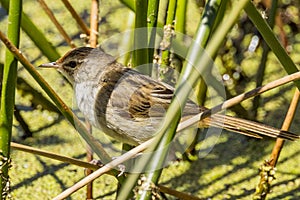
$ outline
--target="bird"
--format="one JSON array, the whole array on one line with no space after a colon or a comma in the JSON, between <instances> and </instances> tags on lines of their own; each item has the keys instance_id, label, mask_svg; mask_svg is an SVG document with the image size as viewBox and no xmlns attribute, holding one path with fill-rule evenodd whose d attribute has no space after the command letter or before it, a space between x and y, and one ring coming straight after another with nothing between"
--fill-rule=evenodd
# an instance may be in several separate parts
<instances>
[{"instance_id":1,"label":"bird","mask_svg":"<svg viewBox=\"0 0 300 200\"><path fill-rule=\"evenodd\" d=\"M45 68L55 68L59 71L72 83L78 108L92 125L100 129L108 135L124 143L132 145L137 145L148 140L154 136L164 118L165 113L170 104L174 94L174 88L166 83L156 80L133 69L125 66L117 61L116 58L107 53L102 48L78 47L69 51L55 62L46 63L39 66ZM263 138L263 136L293 140L299 139L298 135L290 132L281 130L264 124L244 119L221 114L215 114L198 122L198 128L206 128L212 126L256 138ZM187 119L207 109L206 107L199 106L189 99L183 109L182 120Z\"/></svg>"}]
</instances>

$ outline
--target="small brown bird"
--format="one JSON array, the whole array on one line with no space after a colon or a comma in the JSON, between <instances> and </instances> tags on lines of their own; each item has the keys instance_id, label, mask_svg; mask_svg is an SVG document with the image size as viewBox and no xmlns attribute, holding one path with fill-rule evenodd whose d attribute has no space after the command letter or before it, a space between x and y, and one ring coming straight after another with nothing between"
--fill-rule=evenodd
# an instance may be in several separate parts
<instances>
[{"instance_id":1,"label":"small brown bird","mask_svg":"<svg viewBox=\"0 0 300 200\"><path fill-rule=\"evenodd\" d=\"M149 139L153 136L163 120L165 112L168 108L173 96L174 88L162 82L155 80L132 69L126 67L114 60L116 59L99 48L81 47L69 51L61 58L55 62L44 64L39 67L45 67L56 68L66 76L73 84L77 103L80 110L84 115L94 126L99 128L112 137L128 144L136 145ZM279 137L285 139L292 140L299 139L298 135L258 123L246 120L218 114L212 116L204 119L198 124L199 128L212 126L225 129L242 134L258 138L263 138L260 136L267 136L275 138ZM190 117L206 109L205 107L200 107L189 100L183 110L183 120Z\"/></svg>"}]
</instances>

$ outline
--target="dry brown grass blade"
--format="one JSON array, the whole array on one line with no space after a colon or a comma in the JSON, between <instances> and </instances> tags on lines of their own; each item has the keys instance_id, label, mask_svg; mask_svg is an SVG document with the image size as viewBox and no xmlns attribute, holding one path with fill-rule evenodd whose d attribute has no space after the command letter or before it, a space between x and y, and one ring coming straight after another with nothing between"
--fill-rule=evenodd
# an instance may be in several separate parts
<instances>
[{"instance_id":1,"label":"dry brown grass blade","mask_svg":"<svg viewBox=\"0 0 300 200\"><path fill-rule=\"evenodd\" d=\"M296 89L295 93L292 100L289 108L284 121L281 129L287 131L288 131L291 125L293 120L296 113L296 111L300 98L300 93L298 89ZM284 144L284 140L279 138L276 141L276 143L272 151L272 153L270 157L270 162L271 166L275 167L277 162L280 155L281 149L282 149Z\"/></svg>"},{"instance_id":2,"label":"dry brown grass blade","mask_svg":"<svg viewBox=\"0 0 300 200\"><path fill-rule=\"evenodd\" d=\"M82 19L77 13L70 3L69 2L68 0L62 0L62 1L71 14L78 24L84 33L89 36L90 35L90 31L89 29Z\"/></svg>"},{"instance_id":3,"label":"dry brown grass blade","mask_svg":"<svg viewBox=\"0 0 300 200\"><path fill-rule=\"evenodd\" d=\"M89 43L90 41L90 46L95 48L97 46L98 34L98 30L99 12L99 1L97 0L92 0L91 5L90 23L90 36Z\"/></svg>"},{"instance_id":4,"label":"dry brown grass blade","mask_svg":"<svg viewBox=\"0 0 300 200\"><path fill-rule=\"evenodd\" d=\"M268 193L270 192L271 188L271 183L275 177L275 168L280 155L280 154L285 142L285 140L278 138L274 146L269 160L266 160L263 164L260 169L260 180L257 186L256 191L254 195L254 198L259 199L266 199ZM282 130L288 131L292 123L294 117L296 113L297 106L300 99L300 93L298 89L295 90L294 96L292 100L284 121L282 126Z\"/></svg>"},{"instance_id":5,"label":"dry brown grass blade","mask_svg":"<svg viewBox=\"0 0 300 200\"><path fill-rule=\"evenodd\" d=\"M76 47L74 43L70 37L68 35L64 29L57 20L56 18L45 2L44 0L38 0L38 1L48 16L52 22L56 27L60 33L66 41L70 47L74 48Z\"/></svg>"},{"instance_id":6,"label":"dry brown grass blade","mask_svg":"<svg viewBox=\"0 0 300 200\"><path fill-rule=\"evenodd\" d=\"M94 169L95 170L99 168L99 166L86 162L76 159L65 156L42 150L32 147L17 143L11 142L11 148L17 150L45 157L60 161L78 166L90 169Z\"/></svg>"}]
</instances>

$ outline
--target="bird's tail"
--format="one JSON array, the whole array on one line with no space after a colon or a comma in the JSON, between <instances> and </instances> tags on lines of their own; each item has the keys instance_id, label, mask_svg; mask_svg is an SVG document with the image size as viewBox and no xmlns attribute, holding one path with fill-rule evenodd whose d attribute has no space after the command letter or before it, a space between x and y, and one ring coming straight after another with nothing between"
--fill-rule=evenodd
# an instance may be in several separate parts
<instances>
[{"instance_id":1,"label":"bird's tail","mask_svg":"<svg viewBox=\"0 0 300 200\"><path fill-rule=\"evenodd\" d=\"M247 120L219 114L215 114L210 117L206 118L202 120L201 124L207 126L211 126L224 129L235 132L252 137L258 138L262 138L262 136L266 136L274 138L280 138L294 141L292 140L300 139L300 136L296 134L271 127L260 123Z\"/></svg>"}]
</instances>

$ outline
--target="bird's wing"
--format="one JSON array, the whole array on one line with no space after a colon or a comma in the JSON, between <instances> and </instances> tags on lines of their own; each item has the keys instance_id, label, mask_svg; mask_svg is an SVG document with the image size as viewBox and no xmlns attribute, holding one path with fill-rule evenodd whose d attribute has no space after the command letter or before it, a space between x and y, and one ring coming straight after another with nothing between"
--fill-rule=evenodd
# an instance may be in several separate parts
<instances>
[{"instance_id":1,"label":"bird's wing","mask_svg":"<svg viewBox=\"0 0 300 200\"><path fill-rule=\"evenodd\" d=\"M148 119L152 117L156 120L164 117L173 97L174 89L170 86L150 78L132 70L127 69L126 73L123 77L122 84L124 82L123 89L118 90L117 94L126 87L134 88L131 94L122 94L123 97L127 95L128 102L122 110L126 112L133 120ZM212 126L222 128L252 137L261 138L261 136L278 137L291 140L300 138L297 135L258 123L247 120L237 118L224 115L217 114L203 120L199 123L199 127L205 127ZM189 100L183 110L183 116L186 117L192 116L207 108L203 107L200 107Z\"/></svg>"},{"instance_id":2,"label":"bird's wing","mask_svg":"<svg viewBox=\"0 0 300 200\"><path fill-rule=\"evenodd\" d=\"M132 94L131 94L129 102L129 112L132 117L137 118L160 117L164 117L167 110L172 100L174 93L174 88L171 86L165 83L157 81L147 76L145 76L135 71L129 71L132 75L130 79L132 85L138 86ZM195 104L192 101L188 100L185 106L181 106L183 116L187 114L188 115L198 114L200 111L200 107ZM138 73L138 79L136 77Z\"/></svg>"},{"instance_id":3,"label":"bird's wing","mask_svg":"<svg viewBox=\"0 0 300 200\"><path fill-rule=\"evenodd\" d=\"M129 112L132 117L137 118L159 117L163 117L165 113L168 108L173 96L173 89L166 87L165 85L155 81L145 76L141 76L143 77L142 85L133 92L130 98L129 103Z\"/></svg>"}]
</instances>

